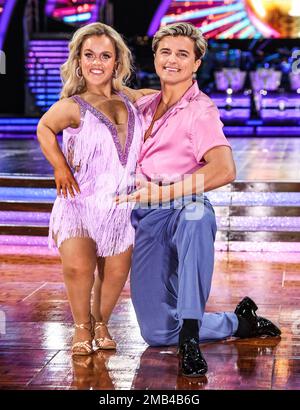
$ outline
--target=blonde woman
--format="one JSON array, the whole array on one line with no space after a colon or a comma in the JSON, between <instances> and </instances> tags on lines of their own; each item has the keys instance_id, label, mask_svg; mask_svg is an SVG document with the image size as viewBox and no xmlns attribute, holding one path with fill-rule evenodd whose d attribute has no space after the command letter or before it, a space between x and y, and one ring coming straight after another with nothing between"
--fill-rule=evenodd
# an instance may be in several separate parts
<instances>
[{"instance_id":1,"label":"blonde woman","mask_svg":"<svg viewBox=\"0 0 300 410\"><path fill-rule=\"evenodd\" d=\"M58 247L62 262L64 279L75 326L72 350L72 355L87 355L93 352L92 342L94 337L96 346L101 349L114 349L116 345L107 328L107 323L125 283L129 272L134 232L130 222L132 206L128 203L123 206L117 206L114 202L114 197L120 193L130 194L134 187L133 177L142 142L141 126L137 111L129 100L121 91L130 74L131 64L131 54L120 35L112 28L101 23L93 23L77 30L70 43L68 60L61 68L61 73L64 84L60 100L45 113L38 125L37 134L43 153L53 167L58 196L54 204L50 220L49 241ZM96 265L98 269L100 286L96 289L101 293L95 296L95 304L91 315L91 295ZM56 135L63 130L63 142L61 151Z\"/></svg>"}]
</instances>

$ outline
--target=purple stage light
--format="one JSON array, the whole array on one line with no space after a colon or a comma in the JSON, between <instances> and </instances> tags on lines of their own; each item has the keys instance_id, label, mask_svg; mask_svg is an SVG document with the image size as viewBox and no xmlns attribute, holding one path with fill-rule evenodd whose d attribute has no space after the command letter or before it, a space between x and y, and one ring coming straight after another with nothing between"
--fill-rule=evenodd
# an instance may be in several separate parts
<instances>
[{"instance_id":1,"label":"purple stage light","mask_svg":"<svg viewBox=\"0 0 300 410\"><path fill-rule=\"evenodd\" d=\"M285 253L285 260L293 260L299 263L300 243L298 242L271 242L227 241L222 241L216 240L215 245L215 250L219 252L225 252L229 251L238 252L243 252L242 257L243 260L253 258L256 262L261 257L265 260L266 258L273 259L281 254ZM0 235L0 253L3 255L13 254L51 256L59 256L58 250L55 248L48 249L48 241L47 237L31 236L26 236ZM222 255L217 253L215 258L222 257Z\"/></svg>"},{"instance_id":2,"label":"purple stage light","mask_svg":"<svg viewBox=\"0 0 300 410\"><path fill-rule=\"evenodd\" d=\"M4 7L6 0L0 0L0 21L1 19L1 14L3 13Z\"/></svg>"},{"instance_id":3,"label":"purple stage light","mask_svg":"<svg viewBox=\"0 0 300 410\"><path fill-rule=\"evenodd\" d=\"M284 120L295 119L296 120L300 118L300 114L299 109L286 109L282 110L278 109L262 109L260 112L261 118L271 120L276 120L276 121L280 120Z\"/></svg>"},{"instance_id":4,"label":"purple stage light","mask_svg":"<svg viewBox=\"0 0 300 410\"><path fill-rule=\"evenodd\" d=\"M225 126L223 129L225 135L230 136L238 136L253 135L255 131L254 128L255 127L247 126Z\"/></svg>"},{"instance_id":5,"label":"purple stage light","mask_svg":"<svg viewBox=\"0 0 300 410\"><path fill-rule=\"evenodd\" d=\"M250 217L252 216L244 217L231 216L229 217L217 217L217 224L218 228L222 230L227 229L238 231L247 231L251 232L260 231L281 231L298 232L300 229L300 217Z\"/></svg>"},{"instance_id":6,"label":"purple stage light","mask_svg":"<svg viewBox=\"0 0 300 410\"><path fill-rule=\"evenodd\" d=\"M236 108L229 110L219 108L220 115L222 119L231 119L229 120L238 119L249 119L251 115L250 109L244 109Z\"/></svg>"},{"instance_id":7,"label":"purple stage light","mask_svg":"<svg viewBox=\"0 0 300 410\"><path fill-rule=\"evenodd\" d=\"M16 4L16 0L6 0L6 2L3 2L2 11L0 15L0 50L4 49L3 48L7 30L14 8Z\"/></svg>"},{"instance_id":8,"label":"purple stage light","mask_svg":"<svg viewBox=\"0 0 300 410\"><path fill-rule=\"evenodd\" d=\"M159 28L161 21L161 20L166 13L169 7L172 0L162 0L157 10L149 27L147 34L152 37Z\"/></svg>"},{"instance_id":9,"label":"purple stage light","mask_svg":"<svg viewBox=\"0 0 300 410\"><path fill-rule=\"evenodd\" d=\"M206 194L209 199L214 206L299 206L300 202L300 192L240 192L218 191L211 191Z\"/></svg>"},{"instance_id":10,"label":"purple stage light","mask_svg":"<svg viewBox=\"0 0 300 410\"><path fill-rule=\"evenodd\" d=\"M284 94L285 95L276 96L272 96L264 97L262 100L262 107L264 108L268 107L269 108L273 108L280 107L283 103L285 107L286 108L291 108L298 107L299 110L300 108L300 96L298 95Z\"/></svg>"},{"instance_id":11,"label":"purple stage light","mask_svg":"<svg viewBox=\"0 0 300 410\"><path fill-rule=\"evenodd\" d=\"M64 46L67 42L66 40L61 40L57 39L59 40L31 40L30 44L34 47L37 46L45 46L43 45L52 46L50 47L60 45Z\"/></svg>"},{"instance_id":12,"label":"purple stage light","mask_svg":"<svg viewBox=\"0 0 300 410\"><path fill-rule=\"evenodd\" d=\"M35 132L37 127L28 125L29 126L24 125L20 126L21 125L12 126L14 125L1 125L1 132L26 132L30 131Z\"/></svg>"},{"instance_id":13,"label":"purple stage light","mask_svg":"<svg viewBox=\"0 0 300 410\"><path fill-rule=\"evenodd\" d=\"M289 231L291 232L300 230L300 217L217 217L217 222L218 228L222 230L227 229L238 231ZM47 226L49 222L50 214L49 212L29 212L7 211L0 211L0 223L19 225L25 225L30 224L36 226Z\"/></svg>"},{"instance_id":14,"label":"purple stage light","mask_svg":"<svg viewBox=\"0 0 300 410\"><path fill-rule=\"evenodd\" d=\"M37 125L38 121L38 119L30 118L0 118L0 128L2 124L3 125L17 125L15 124L23 125L27 125L32 124Z\"/></svg>"},{"instance_id":15,"label":"purple stage light","mask_svg":"<svg viewBox=\"0 0 300 410\"><path fill-rule=\"evenodd\" d=\"M230 105L233 107L246 108L250 108L251 104L251 100L250 96L231 96L232 101ZM220 109L220 107L224 107L229 104L228 103L227 101L228 97L227 95L222 95L222 96L215 94L211 94L210 96L211 98Z\"/></svg>"},{"instance_id":16,"label":"purple stage light","mask_svg":"<svg viewBox=\"0 0 300 410\"><path fill-rule=\"evenodd\" d=\"M99 21L100 13L101 8L105 6L106 0L92 0L86 1L78 0L75 2L71 0L49 0L46 2L45 11L47 16L60 20L66 23L78 25Z\"/></svg>"},{"instance_id":17,"label":"purple stage light","mask_svg":"<svg viewBox=\"0 0 300 410\"><path fill-rule=\"evenodd\" d=\"M46 188L26 188L18 187L20 188L12 187L0 187L0 198L4 200L23 201L34 203L34 202L53 203L56 197L56 189Z\"/></svg>"},{"instance_id":18,"label":"purple stage light","mask_svg":"<svg viewBox=\"0 0 300 410\"><path fill-rule=\"evenodd\" d=\"M64 40L48 40L32 40L29 45L29 51L27 61L27 85L31 93L35 96L36 102L36 106L41 107L41 111L46 111L53 103L59 99L59 94L61 90L62 84L60 76L60 66L67 60L68 54L68 41ZM51 79L51 82L46 82Z\"/></svg>"},{"instance_id":19,"label":"purple stage light","mask_svg":"<svg viewBox=\"0 0 300 410\"><path fill-rule=\"evenodd\" d=\"M0 211L0 223L11 224L29 224L40 225L40 224L44 225L49 223L50 213L46 212L29 212L7 211Z\"/></svg>"},{"instance_id":20,"label":"purple stage light","mask_svg":"<svg viewBox=\"0 0 300 410\"><path fill-rule=\"evenodd\" d=\"M264 135L281 136L290 135L300 137L300 127L298 126L265 126L263 127L257 127L256 132L257 135L264 136Z\"/></svg>"},{"instance_id":21,"label":"purple stage light","mask_svg":"<svg viewBox=\"0 0 300 410\"><path fill-rule=\"evenodd\" d=\"M32 52L28 55L31 57L53 57L57 58L59 57L66 58L67 60L68 54L67 49L64 53L63 51L60 52L56 51L56 52L49 51L39 52L35 52L33 47L33 52ZM67 48L67 44L64 46ZM62 46L61 50L62 50L63 46Z\"/></svg>"}]
</instances>

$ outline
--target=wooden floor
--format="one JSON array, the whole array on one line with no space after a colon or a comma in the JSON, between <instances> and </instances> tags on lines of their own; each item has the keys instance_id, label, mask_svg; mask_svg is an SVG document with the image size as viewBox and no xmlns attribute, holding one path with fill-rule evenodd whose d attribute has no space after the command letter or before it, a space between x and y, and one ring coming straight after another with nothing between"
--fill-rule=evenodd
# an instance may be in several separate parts
<instances>
[{"instance_id":1,"label":"wooden floor","mask_svg":"<svg viewBox=\"0 0 300 410\"><path fill-rule=\"evenodd\" d=\"M191 390L216 389L300 389L300 251L287 253L217 252L211 295L207 307L207 311L233 311L237 303L246 295L252 297L259 306L259 314L273 320L282 330L282 338L233 340L202 345L202 350L208 362L209 370L206 377L200 380L191 381L178 375L178 361L176 355L176 347L149 348L141 338L131 302L128 283L123 291L110 322L110 329L119 346L116 352L95 352L91 357L71 359L70 350L73 331L72 319L62 279L60 261L55 254L36 247L16 246L1 246L0 254L0 389L99 389L136 389ZM237 179L241 181L259 181L300 182L299 158L300 152L300 138L231 138L231 142L237 167ZM51 168L42 156L36 140L5 140L0 140L0 175L27 174L47 176L52 174ZM298 216L296 203L291 216ZM278 217L288 209L282 207ZM35 209L42 212L46 209Z\"/></svg>"},{"instance_id":2,"label":"wooden floor","mask_svg":"<svg viewBox=\"0 0 300 410\"><path fill-rule=\"evenodd\" d=\"M237 168L237 180L256 180L267 181L271 180L282 181L300 181L299 157L300 151L300 138L238 138L229 138ZM53 175L52 168L42 155L39 145L36 139L0 139L0 174L20 174Z\"/></svg>"},{"instance_id":3,"label":"wooden floor","mask_svg":"<svg viewBox=\"0 0 300 410\"><path fill-rule=\"evenodd\" d=\"M273 320L282 330L282 338L233 340L202 345L202 350L208 362L209 370L205 379L190 381L178 374L178 364L175 347L149 348L141 339L130 298L127 284L111 319L111 331L118 344L117 352L96 352L90 357L72 360L70 354L70 348L73 329L71 316L62 279L60 262L56 257L8 255L0 255L0 389L164 389L168 390L181 389L190 390L215 389L300 389L300 253L216 253L215 271L211 295L207 307L208 311L232 311L243 296L248 295L254 299L259 307L258 313Z\"/></svg>"}]
</instances>

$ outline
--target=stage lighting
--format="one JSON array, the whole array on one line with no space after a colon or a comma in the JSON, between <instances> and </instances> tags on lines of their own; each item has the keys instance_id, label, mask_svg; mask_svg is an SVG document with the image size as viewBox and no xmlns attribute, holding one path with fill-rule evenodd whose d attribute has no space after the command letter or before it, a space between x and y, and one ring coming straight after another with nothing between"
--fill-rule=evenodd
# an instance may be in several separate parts
<instances>
[{"instance_id":1,"label":"stage lighting","mask_svg":"<svg viewBox=\"0 0 300 410\"><path fill-rule=\"evenodd\" d=\"M260 22L270 27L279 34L279 37L284 38L295 38L300 37L300 4L299 0L245 0L249 17L253 24L257 26L258 22Z\"/></svg>"}]
</instances>

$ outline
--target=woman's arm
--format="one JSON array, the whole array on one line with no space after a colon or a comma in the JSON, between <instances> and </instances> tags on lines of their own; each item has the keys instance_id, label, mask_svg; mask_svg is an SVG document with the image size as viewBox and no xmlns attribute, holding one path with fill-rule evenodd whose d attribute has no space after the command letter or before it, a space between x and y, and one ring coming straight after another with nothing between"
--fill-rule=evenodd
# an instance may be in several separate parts
<instances>
[{"instance_id":1,"label":"woman's arm","mask_svg":"<svg viewBox=\"0 0 300 410\"><path fill-rule=\"evenodd\" d=\"M57 191L58 196L62 194L67 199L68 191L72 198L75 196L74 189L79 193L81 193L79 187L62 152L57 140L56 135L64 129L68 127L78 127L80 123L80 109L76 103L69 99L65 99L57 102L43 115L38 124L37 131L37 137L41 147L41 149L46 158L53 167Z\"/></svg>"}]
</instances>

